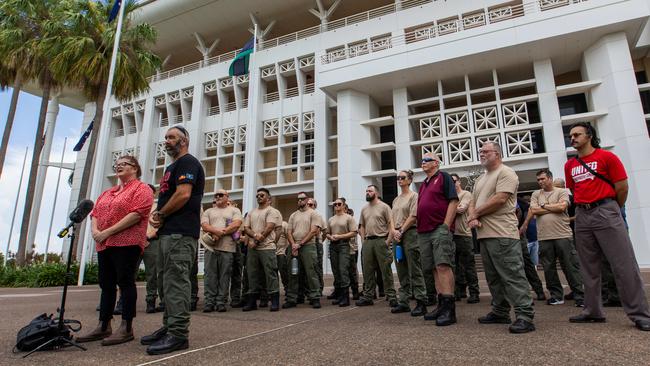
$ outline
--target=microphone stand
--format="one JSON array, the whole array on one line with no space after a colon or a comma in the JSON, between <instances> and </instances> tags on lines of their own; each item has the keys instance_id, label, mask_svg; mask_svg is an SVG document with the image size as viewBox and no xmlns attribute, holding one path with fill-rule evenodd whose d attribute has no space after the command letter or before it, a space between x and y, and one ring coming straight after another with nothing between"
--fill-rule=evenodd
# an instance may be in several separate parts
<instances>
[{"instance_id":1,"label":"microphone stand","mask_svg":"<svg viewBox=\"0 0 650 366\"><path fill-rule=\"evenodd\" d=\"M22 357L25 358L36 352L49 346L54 346L54 348L61 348L67 346L74 346L84 351L88 350L72 339L71 331L73 331L70 326L66 325L64 319L65 307L69 278L73 275L70 272L72 257L72 246L70 245L68 252L66 269L62 296L60 308L57 309L59 314L57 328L58 335L49 340ZM75 238L75 222L70 222L67 227L63 228L57 235L59 238L63 238L67 235L70 239L70 243L73 243ZM80 329L74 330L75 331L81 330Z\"/></svg>"}]
</instances>

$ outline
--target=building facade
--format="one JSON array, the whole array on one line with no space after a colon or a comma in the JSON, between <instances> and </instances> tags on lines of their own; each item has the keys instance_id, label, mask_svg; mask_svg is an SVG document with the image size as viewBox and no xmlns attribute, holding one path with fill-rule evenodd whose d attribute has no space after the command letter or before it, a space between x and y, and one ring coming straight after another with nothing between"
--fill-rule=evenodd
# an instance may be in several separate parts
<instances>
[{"instance_id":1,"label":"building facade","mask_svg":"<svg viewBox=\"0 0 650 366\"><path fill-rule=\"evenodd\" d=\"M255 189L263 185L273 193L275 206L287 217L295 208L297 191L311 192L320 204L318 209L323 216L332 215L328 203L343 195L357 214L365 203L364 192L367 184L378 184L387 203L397 194L396 175L400 169L414 169L417 183L424 178L419 162L423 153L434 152L442 158L444 170L466 176L479 172L478 148L487 140L500 142L505 162L519 173L521 192L537 189L534 172L548 166L557 177L563 177L563 165L574 150L568 146L568 126L583 120L595 125L604 146L620 156L627 169L631 188L626 212L639 265L650 267L650 191L642 188L650 179L650 59L647 54L650 43L650 0L468 0L464 1L400 0L391 3L366 1L366 11L335 19L321 19L321 24L276 38L260 40L246 76L228 77L228 68L237 51L203 59L152 76L150 92L126 103L110 102L110 138L99 148L96 163L103 179L94 183L98 191L116 182L110 165L122 154L136 155L143 166L143 180L157 185L169 160L162 145L167 127L181 123L190 133L190 152L203 163L206 173L205 205L211 201L211 193L222 187L247 211L255 205ZM94 105L86 105L84 128L92 118ZM81 167L85 158L82 150L76 167ZM190 24L183 31L193 32Z\"/></svg>"}]
</instances>

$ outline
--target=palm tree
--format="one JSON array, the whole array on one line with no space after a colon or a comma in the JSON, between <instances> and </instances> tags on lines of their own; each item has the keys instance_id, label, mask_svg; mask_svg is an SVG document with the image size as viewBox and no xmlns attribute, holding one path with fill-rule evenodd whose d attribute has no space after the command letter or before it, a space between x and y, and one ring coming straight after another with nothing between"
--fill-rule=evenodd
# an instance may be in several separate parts
<instances>
[{"instance_id":1,"label":"palm tree","mask_svg":"<svg viewBox=\"0 0 650 366\"><path fill-rule=\"evenodd\" d=\"M81 89L86 97L95 102L96 108L92 133L90 139L79 191L78 201L88 197L92 163L95 157L95 151L104 112L103 108L106 97L110 63L116 32L116 22L108 23L108 16L113 2L103 3L90 0L75 0L71 10L67 12L64 20L67 30L51 40L53 44L48 46L52 57L52 69L55 75ZM160 59L148 49L155 43L157 36L155 29L147 23L134 24L132 20L133 12L137 7L135 0L124 2L124 18L115 75L112 87L114 96L119 100L125 101L149 90L148 76L153 74L161 63ZM76 253L76 242L71 249Z\"/></svg>"},{"instance_id":2,"label":"palm tree","mask_svg":"<svg viewBox=\"0 0 650 366\"><path fill-rule=\"evenodd\" d=\"M61 0L2 0L0 13L4 13L2 29L6 36L15 35L14 39L6 45L0 53L5 55L7 64L17 70L24 70L25 75L31 75L38 84L42 91L42 99L37 127L34 139L34 146L30 169L16 261L18 265L25 265L27 244L31 245L34 243L27 243L28 226L32 208L37 173L43 141L47 108L51 91L59 88L60 84L50 71L49 59L45 53L39 51L41 42L52 29L56 28L63 11L63 7L69 1Z\"/></svg>"}]
</instances>

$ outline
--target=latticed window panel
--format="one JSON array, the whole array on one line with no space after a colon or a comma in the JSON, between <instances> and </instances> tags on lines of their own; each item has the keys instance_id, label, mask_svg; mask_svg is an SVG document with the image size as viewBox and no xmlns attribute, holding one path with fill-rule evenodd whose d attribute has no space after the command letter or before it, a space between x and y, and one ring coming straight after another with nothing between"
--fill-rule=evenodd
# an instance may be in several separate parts
<instances>
[{"instance_id":1,"label":"latticed window panel","mask_svg":"<svg viewBox=\"0 0 650 366\"><path fill-rule=\"evenodd\" d=\"M111 154L111 166L114 166L117 160L122 156L122 152L120 151L113 151Z\"/></svg>"},{"instance_id":2,"label":"latticed window panel","mask_svg":"<svg viewBox=\"0 0 650 366\"><path fill-rule=\"evenodd\" d=\"M282 64L280 64L280 72L287 72L295 70L295 63L294 61L290 61Z\"/></svg>"},{"instance_id":3,"label":"latticed window panel","mask_svg":"<svg viewBox=\"0 0 650 366\"><path fill-rule=\"evenodd\" d=\"M222 130L222 145L225 146L233 146L235 142L235 128L227 128Z\"/></svg>"},{"instance_id":4,"label":"latticed window panel","mask_svg":"<svg viewBox=\"0 0 650 366\"><path fill-rule=\"evenodd\" d=\"M503 106L503 111L504 127L510 127L522 125L529 125L529 120L527 110L527 106L525 102L516 103L508 104Z\"/></svg>"},{"instance_id":5,"label":"latticed window panel","mask_svg":"<svg viewBox=\"0 0 650 366\"><path fill-rule=\"evenodd\" d=\"M480 150L485 143L490 142L495 142L501 145L501 140L500 135L496 134L498 135L494 135L478 136L476 137L476 141L477 149Z\"/></svg>"},{"instance_id":6,"label":"latticed window panel","mask_svg":"<svg viewBox=\"0 0 650 366\"><path fill-rule=\"evenodd\" d=\"M448 136L469 133L470 129L469 128L468 114L467 110L462 112L452 113L445 116L446 122L447 132Z\"/></svg>"},{"instance_id":7,"label":"latticed window panel","mask_svg":"<svg viewBox=\"0 0 650 366\"><path fill-rule=\"evenodd\" d=\"M545 10L561 6L568 5L570 2L570 0L539 0L540 9Z\"/></svg>"},{"instance_id":8,"label":"latticed window panel","mask_svg":"<svg viewBox=\"0 0 650 366\"><path fill-rule=\"evenodd\" d=\"M307 112L303 113L303 131L306 132L314 131L315 127L314 112Z\"/></svg>"},{"instance_id":9,"label":"latticed window panel","mask_svg":"<svg viewBox=\"0 0 650 366\"><path fill-rule=\"evenodd\" d=\"M204 92L209 93L217 90L217 83L214 81L211 82L204 85Z\"/></svg>"},{"instance_id":10,"label":"latticed window panel","mask_svg":"<svg viewBox=\"0 0 650 366\"><path fill-rule=\"evenodd\" d=\"M285 136L289 136L298 134L299 130L299 126L298 115L293 115L295 116L291 116L283 117L282 122L283 120L283 133Z\"/></svg>"},{"instance_id":11,"label":"latticed window panel","mask_svg":"<svg viewBox=\"0 0 650 366\"><path fill-rule=\"evenodd\" d=\"M499 127L497 112L497 108L494 106L483 108L473 110L474 122L476 132L489 130L498 129Z\"/></svg>"},{"instance_id":12,"label":"latticed window panel","mask_svg":"<svg viewBox=\"0 0 650 366\"><path fill-rule=\"evenodd\" d=\"M519 131L515 132L506 133L505 137L507 146L508 156L513 156L533 154L533 146L531 132L529 131Z\"/></svg>"},{"instance_id":13,"label":"latticed window panel","mask_svg":"<svg viewBox=\"0 0 650 366\"><path fill-rule=\"evenodd\" d=\"M440 116L432 116L434 117L424 118L419 120L420 131L420 135L421 139L429 139L441 137L442 135Z\"/></svg>"},{"instance_id":14,"label":"latticed window panel","mask_svg":"<svg viewBox=\"0 0 650 366\"><path fill-rule=\"evenodd\" d=\"M124 106L123 105L124 113L127 114L133 113L134 109L134 108L133 104L128 104Z\"/></svg>"},{"instance_id":15,"label":"latticed window panel","mask_svg":"<svg viewBox=\"0 0 650 366\"><path fill-rule=\"evenodd\" d=\"M192 98L194 93L194 89L193 88L190 88L183 90L183 97L186 98Z\"/></svg>"},{"instance_id":16,"label":"latticed window panel","mask_svg":"<svg viewBox=\"0 0 650 366\"><path fill-rule=\"evenodd\" d=\"M301 68L305 67L312 66L315 64L315 58L312 54L312 56L308 56L300 59L299 62Z\"/></svg>"},{"instance_id":17,"label":"latticed window panel","mask_svg":"<svg viewBox=\"0 0 650 366\"><path fill-rule=\"evenodd\" d=\"M513 7L511 6L505 6L500 8L494 9L489 12L489 19L492 23L501 21L509 19L513 17Z\"/></svg>"},{"instance_id":18,"label":"latticed window panel","mask_svg":"<svg viewBox=\"0 0 650 366\"><path fill-rule=\"evenodd\" d=\"M164 142L160 142L156 144L156 159L165 158L166 152L164 144Z\"/></svg>"},{"instance_id":19,"label":"latticed window panel","mask_svg":"<svg viewBox=\"0 0 650 366\"><path fill-rule=\"evenodd\" d=\"M227 78L226 78L219 80L219 84L221 88L225 88L233 86L233 79L229 77Z\"/></svg>"},{"instance_id":20,"label":"latticed window panel","mask_svg":"<svg viewBox=\"0 0 650 366\"><path fill-rule=\"evenodd\" d=\"M421 152L422 156L423 156L428 153L436 154L443 163L445 162L443 148L443 144L441 143L437 143L433 144L421 145Z\"/></svg>"},{"instance_id":21,"label":"latticed window panel","mask_svg":"<svg viewBox=\"0 0 650 366\"><path fill-rule=\"evenodd\" d=\"M113 117L117 117L121 116L121 112L120 108L116 108L114 109L113 109L111 114L112 116Z\"/></svg>"},{"instance_id":22,"label":"latticed window panel","mask_svg":"<svg viewBox=\"0 0 650 366\"><path fill-rule=\"evenodd\" d=\"M144 111L146 102L144 101L140 102L139 101L136 105L136 110L139 111Z\"/></svg>"},{"instance_id":23,"label":"latticed window panel","mask_svg":"<svg viewBox=\"0 0 650 366\"><path fill-rule=\"evenodd\" d=\"M279 135L279 120L277 119L273 119L271 120L267 120L263 122L264 124L264 138L267 139L273 139L278 137Z\"/></svg>"},{"instance_id":24,"label":"latticed window panel","mask_svg":"<svg viewBox=\"0 0 650 366\"><path fill-rule=\"evenodd\" d=\"M170 94L169 95L168 100L171 102L180 100L180 94L179 92L175 92Z\"/></svg>"},{"instance_id":25,"label":"latticed window panel","mask_svg":"<svg viewBox=\"0 0 650 366\"><path fill-rule=\"evenodd\" d=\"M449 161L450 165L451 164L467 162L471 162L473 160L472 153L472 144L471 139L463 139L461 140L448 141Z\"/></svg>"},{"instance_id":26,"label":"latticed window panel","mask_svg":"<svg viewBox=\"0 0 650 366\"><path fill-rule=\"evenodd\" d=\"M274 76L276 73L276 71L275 66L271 66L262 69L262 78Z\"/></svg>"},{"instance_id":27,"label":"latticed window panel","mask_svg":"<svg viewBox=\"0 0 650 366\"><path fill-rule=\"evenodd\" d=\"M241 125L243 126L238 126L238 142L241 144L245 144L246 142L246 130L247 130L245 125Z\"/></svg>"},{"instance_id":28,"label":"latticed window panel","mask_svg":"<svg viewBox=\"0 0 650 366\"><path fill-rule=\"evenodd\" d=\"M458 20L454 19L454 20L445 21L445 22L438 23L437 28L438 26L438 31L439 35L443 35L457 32L458 30Z\"/></svg>"},{"instance_id":29,"label":"latticed window panel","mask_svg":"<svg viewBox=\"0 0 650 366\"><path fill-rule=\"evenodd\" d=\"M155 98L155 105L158 106L165 104L166 100L166 97L163 95Z\"/></svg>"},{"instance_id":30,"label":"latticed window panel","mask_svg":"<svg viewBox=\"0 0 650 366\"><path fill-rule=\"evenodd\" d=\"M213 131L205 134L205 148L209 150L215 149L218 147L219 137L219 132L217 131Z\"/></svg>"},{"instance_id":31,"label":"latticed window panel","mask_svg":"<svg viewBox=\"0 0 650 366\"><path fill-rule=\"evenodd\" d=\"M136 149L134 148L129 148L125 150L124 155L128 155L131 156L136 157Z\"/></svg>"}]
</instances>

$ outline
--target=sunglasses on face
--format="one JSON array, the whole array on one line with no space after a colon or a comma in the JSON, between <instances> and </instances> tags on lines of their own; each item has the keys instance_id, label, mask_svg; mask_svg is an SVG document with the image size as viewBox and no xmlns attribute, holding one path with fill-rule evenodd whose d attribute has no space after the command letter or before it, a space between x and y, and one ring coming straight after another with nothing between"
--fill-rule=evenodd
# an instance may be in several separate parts
<instances>
[{"instance_id":1,"label":"sunglasses on face","mask_svg":"<svg viewBox=\"0 0 650 366\"><path fill-rule=\"evenodd\" d=\"M310 203L311 204L307 204L307 206L312 207L314 207L314 204Z\"/></svg>"},{"instance_id":2,"label":"sunglasses on face","mask_svg":"<svg viewBox=\"0 0 650 366\"><path fill-rule=\"evenodd\" d=\"M335 202L333 205L336 207L344 206L343 205L343 203L339 202Z\"/></svg>"},{"instance_id":3,"label":"sunglasses on face","mask_svg":"<svg viewBox=\"0 0 650 366\"><path fill-rule=\"evenodd\" d=\"M397 180L406 180L409 178L406 176L397 176Z\"/></svg>"},{"instance_id":4,"label":"sunglasses on face","mask_svg":"<svg viewBox=\"0 0 650 366\"><path fill-rule=\"evenodd\" d=\"M265 196L265 194L261 193L259 194L257 194L256 197L259 198L264 198Z\"/></svg>"},{"instance_id":5,"label":"sunglasses on face","mask_svg":"<svg viewBox=\"0 0 650 366\"><path fill-rule=\"evenodd\" d=\"M215 196L217 198L221 198L225 196L225 194L223 193L216 193Z\"/></svg>"},{"instance_id":6,"label":"sunglasses on face","mask_svg":"<svg viewBox=\"0 0 650 366\"><path fill-rule=\"evenodd\" d=\"M298 201L302 201L307 199L307 197L298 197L297 199Z\"/></svg>"},{"instance_id":7,"label":"sunglasses on face","mask_svg":"<svg viewBox=\"0 0 650 366\"><path fill-rule=\"evenodd\" d=\"M423 158L422 160L422 164L425 164L426 163L435 161L435 159L431 158Z\"/></svg>"}]
</instances>

